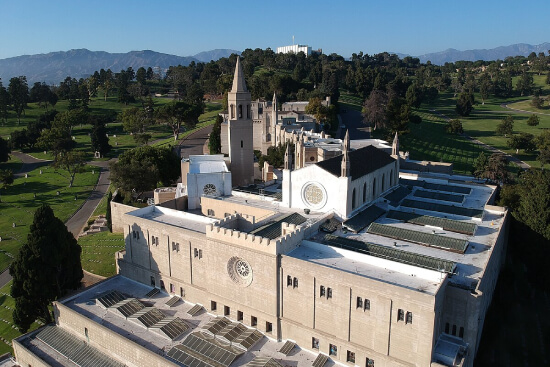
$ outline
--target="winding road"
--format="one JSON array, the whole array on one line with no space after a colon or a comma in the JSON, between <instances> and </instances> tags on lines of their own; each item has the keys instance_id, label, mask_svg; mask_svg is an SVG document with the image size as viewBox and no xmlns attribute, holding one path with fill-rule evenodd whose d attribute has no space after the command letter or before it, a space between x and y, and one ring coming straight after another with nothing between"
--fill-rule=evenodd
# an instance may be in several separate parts
<instances>
[{"instance_id":1,"label":"winding road","mask_svg":"<svg viewBox=\"0 0 550 367\"><path fill-rule=\"evenodd\" d=\"M77 238L83 228L110 186L110 179L109 164L113 159L106 161L91 161L86 164L97 166L100 171L98 181L89 196L83 204L65 223L69 231ZM188 135L179 142L180 157L188 157L189 155L202 154L205 152L205 144L214 126L210 125ZM51 163L51 161L38 159L24 153L18 152L12 152L11 154L21 160L23 164L20 170L13 176L21 177L26 173ZM105 278L100 276L84 271L84 277L82 281L86 287ZM12 279L7 268L4 272L0 273L0 287L2 287Z\"/></svg>"}]
</instances>

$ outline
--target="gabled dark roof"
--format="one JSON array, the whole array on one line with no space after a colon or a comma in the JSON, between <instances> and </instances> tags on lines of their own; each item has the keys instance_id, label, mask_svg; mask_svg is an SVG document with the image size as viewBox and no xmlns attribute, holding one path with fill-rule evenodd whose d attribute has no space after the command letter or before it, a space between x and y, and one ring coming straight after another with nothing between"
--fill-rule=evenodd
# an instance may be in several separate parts
<instances>
[{"instance_id":1,"label":"gabled dark roof","mask_svg":"<svg viewBox=\"0 0 550 367\"><path fill-rule=\"evenodd\" d=\"M385 210L380 208L376 205L372 205L367 208L363 210L344 222L343 225L351 229L353 232L358 233L363 229L368 226L383 214L385 213Z\"/></svg>"},{"instance_id":2,"label":"gabled dark roof","mask_svg":"<svg viewBox=\"0 0 550 367\"><path fill-rule=\"evenodd\" d=\"M288 215L285 214L276 218L274 221L269 223L250 232L250 234L266 238L272 239L276 239L282 235L282 230L281 226L283 222L299 225L303 224L307 219L301 215L297 213L292 213Z\"/></svg>"},{"instance_id":3,"label":"gabled dark roof","mask_svg":"<svg viewBox=\"0 0 550 367\"><path fill-rule=\"evenodd\" d=\"M371 173L395 161L389 154L373 146L366 146L366 147L353 151L349 152L350 169L352 181ZM335 176L339 177L341 173L341 164L343 155L338 156L316 163L316 165Z\"/></svg>"}]
</instances>

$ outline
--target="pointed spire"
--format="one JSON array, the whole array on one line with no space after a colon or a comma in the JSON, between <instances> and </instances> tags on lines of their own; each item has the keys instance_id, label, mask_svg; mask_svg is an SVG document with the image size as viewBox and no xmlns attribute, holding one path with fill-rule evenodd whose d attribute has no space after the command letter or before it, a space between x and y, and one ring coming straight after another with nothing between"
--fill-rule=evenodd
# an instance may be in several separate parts
<instances>
[{"instance_id":1,"label":"pointed spire","mask_svg":"<svg viewBox=\"0 0 550 367\"><path fill-rule=\"evenodd\" d=\"M235 71L232 88L231 92L235 93L238 92L248 92L246 85L243 71L240 62L240 58L241 57L237 56Z\"/></svg>"},{"instance_id":2,"label":"pointed spire","mask_svg":"<svg viewBox=\"0 0 550 367\"><path fill-rule=\"evenodd\" d=\"M290 168L290 157L289 148L290 144L287 144L284 159L284 168L285 170L289 170Z\"/></svg>"},{"instance_id":3,"label":"pointed spire","mask_svg":"<svg viewBox=\"0 0 550 367\"><path fill-rule=\"evenodd\" d=\"M344 149L346 152L349 151L350 140L349 135L349 130L346 130L346 134L344 140Z\"/></svg>"},{"instance_id":4,"label":"pointed spire","mask_svg":"<svg viewBox=\"0 0 550 367\"><path fill-rule=\"evenodd\" d=\"M346 134L344 140L343 152L343 156L341 166L341 177L348 177L350 174L350 167L349 154L348 156L349 150L349 132L350 131L346 130Z\"/></svg>"},{"instance_id":5,"label":"pointed spire","mask_svg":"<svg viewBox=\"0 0 550 367\"><path fill-rule=\"evenodd\" d=\"M277 104L277 99L276 92L274 92L273 97L273 105L275 109Z\"/></svg>"},{"instance_id":6,"label":"pointed spire","mask_svg":"<svg viewBox=\"0 0 550 367\"><path fill-rule=\"evenodd\" d=\"M399 154L399 144L398 133L396 132L392 145L392 156L398 156Z\"/></svg>"}]
</instances>

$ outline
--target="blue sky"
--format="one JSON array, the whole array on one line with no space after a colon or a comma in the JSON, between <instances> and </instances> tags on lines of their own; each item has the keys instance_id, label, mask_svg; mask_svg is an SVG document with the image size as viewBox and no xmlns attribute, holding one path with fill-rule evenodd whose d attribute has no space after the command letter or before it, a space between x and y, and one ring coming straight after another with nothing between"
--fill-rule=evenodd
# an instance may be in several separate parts
<instances>
[{"instance_id":1,"label":"blue sky","mask_svg":"<svg viewBox=\"0 0 550 367\"><path fill-rule=\"evenodd\" d=\"M517 43L539 44L550 41L550 29L547 22L548 0L514 1L397 0L389 1L356 0L330 1L320 0L268 1L166 0L147 1L137 0L87 0L0 0L0 58L81 48L86 48L94 51L123 52L148 49L160 52L184 56L218 48L229 48L241 51L247 48L266 48L292 44L293 34L297 43L308 44L315 49L322 48L325 53L335 52L346 57L360 51L371 54L386 51L418 55L453 48L461 50L480 48L490 48Z\"/></svg>"}]
</instances>

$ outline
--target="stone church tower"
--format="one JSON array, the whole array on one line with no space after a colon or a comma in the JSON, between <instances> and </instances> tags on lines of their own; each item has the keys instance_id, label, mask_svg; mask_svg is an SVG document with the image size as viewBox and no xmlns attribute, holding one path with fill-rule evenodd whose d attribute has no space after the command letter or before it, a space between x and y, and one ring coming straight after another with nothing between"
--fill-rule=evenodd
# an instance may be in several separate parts
<instances>
[{"instance_id":1,"label":"stone church tower","mask_svg":"<svg viewBox=\"0 0 550 367\"><path fill-rule=\"evenodd\" d=\"M251 113L251 95L247 88L239 57L237 57L236 65L232 88L228 95L228 112L229 116L228 123L229 156L231 164L232 182L232 186L244 186L254 183L253 163L253 123Z\"/></svg>"}]
</instances>

